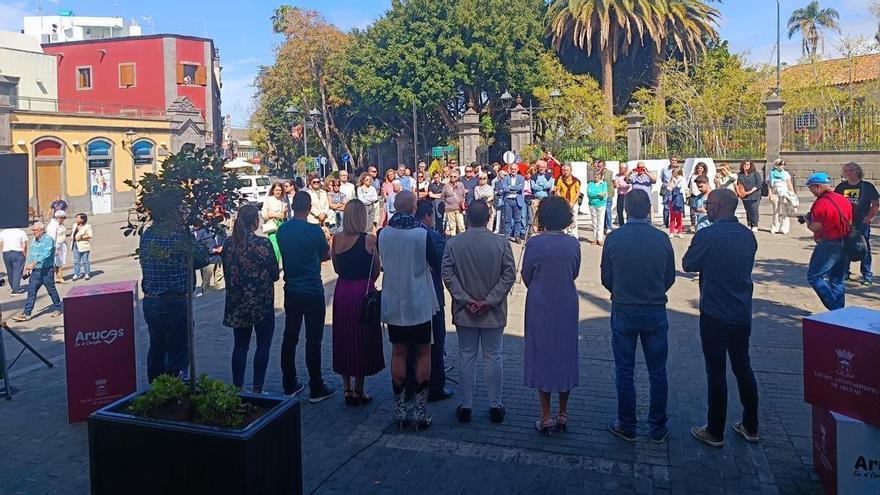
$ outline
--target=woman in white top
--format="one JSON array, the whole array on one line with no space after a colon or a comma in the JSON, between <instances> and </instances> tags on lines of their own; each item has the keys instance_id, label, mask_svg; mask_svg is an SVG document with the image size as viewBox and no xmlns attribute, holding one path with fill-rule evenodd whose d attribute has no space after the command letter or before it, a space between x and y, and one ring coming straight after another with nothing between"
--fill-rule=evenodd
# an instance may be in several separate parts
<instances>
[{"instance_id":1,"label":"woman in white top","mask_svg":"<svg viewBox=\"0 0 880 495\"><path fill-rule=\"evenodd\" d=\"M46 235L54 239L55 243L55 279L56 283L63 283L63 267L66 261L67 247L67 229L64 223L66 219L66 212L62 210L57 210L54 215L54 220L50 222L46 227Z\"/></svg>"},{"instance_id":2,"label":"woman in white top","mask_svg":"<svg viewBox=\"0 0 880 495\"><path fill-rule=\"evenodd\" d=\"M798 201L794 191L791 175L785 169L785 161L781 159L775 160L773 170L769 173L770 191L770 200L773 207L773 215L772 220L771 233L777 233L788 234L790 227L790 215L796 210Z\"/></svg>"},{"instance_id":3,"label":"woman in white top","mask_svg":"<svg viewBox=\"0 0 880 495\"><path fill-rule=\"evenodd\" d=\"M264 223L262 228L263 232L267 235L275 253L277 259L280 263L281 257L276 238L278 228L286 219L288 215L286 202L283 198L284 194L284 188L282 182L275 182L270 187L269 194L265 197L261 213Z\"/></svg>"},{"instance_id":4,"label":"woman in white top","mask_svg":"<svg viewBox=\"0 0 880 495\"><path fill-rule=\"evenodd\" d=\"M478 183L474 190L474 200L482 200L486 202L490 210L490 216L489 225L494 225L493 221L495 212L494 207L495 198L494 187L488 183L488 176L485 172L481 172L478 176Z\"/></svg>"},{"instance_id":5,"label":"woman in white top","mask_svg":"<svg viewBox=\"0 0 880 495\"><path fill-rule=\"evenodd\" d=\"M359 178L357 192L357 198L364 204L367 209L367 218L372 220L370 221L375 228L376 206L378 202L378 194L376 190L373 186L373 181L371 176L367 173L363 173Z\"/></svg>"},{"instance_id":6,"label":"woman in white top","mask_svg":"<svg viewBox=\"0 0 880 495\"><path fill-rule=\"evenodd\" d=\"M71 243L73 258L73 282L82 278L86 280L90 280L90 262L91 242L93 235L93 231L92 226L88 223L88 216L84 213L78 213L75 217L75 224L72 234L72 243Z\"/></svg>"},{"instance_id":7,"label":"woman in white top","mask_svg":"<svg viewBox=\"0 0 880 495\"><path fill-rule=\"evenodd\" d=\"M331 218L330 211L330 205L328 196L326 192L322 187L321 180L317 174L313 173L308 175L308 186L307 191L311 197L311 208L307 220L308 223L324 226L326 223L331 225L335 223Z\"/></svg>"}]
</instances>

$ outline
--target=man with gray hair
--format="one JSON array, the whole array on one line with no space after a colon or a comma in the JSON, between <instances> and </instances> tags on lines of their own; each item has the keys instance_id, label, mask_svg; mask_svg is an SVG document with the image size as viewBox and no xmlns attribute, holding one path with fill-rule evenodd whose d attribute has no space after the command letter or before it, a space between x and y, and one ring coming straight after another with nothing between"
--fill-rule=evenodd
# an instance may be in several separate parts
<instances>
[{"instance_id":1,"label":"man with gray hair","mask_svg":"<svg viewBox=\"0 0 880 495\"><path fill-rule=\"evenodd\" d=\"M24 270L25 275L30 277L27 297L23 312L12 317L16 321L26 321L31 319L37 294L41 287L44 285L53 303L51 317L61 316L63 310L62 303L55 286L55 243L54 239L45 234L45 225L41 222L35 222L31 227L34 237L29 250Z\"/></svg>"}]
</instances>

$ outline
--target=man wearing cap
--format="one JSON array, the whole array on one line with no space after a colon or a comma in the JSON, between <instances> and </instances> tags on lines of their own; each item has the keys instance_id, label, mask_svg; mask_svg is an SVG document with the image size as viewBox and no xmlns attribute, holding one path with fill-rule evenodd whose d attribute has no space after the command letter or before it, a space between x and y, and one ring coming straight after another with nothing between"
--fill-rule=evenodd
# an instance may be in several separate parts
<instances>
[{"instance_id":1,"label":"man wearing cap","mask_svg":"<svg viewBox=\"0 0 880 495\"><path fill-rule=\"evenodd\" d=\"M808 281L815 291L826 308L832 310L843 308L845 304L845 290L844 279L848 261L844 246L844 240L851 228L853 215L852 205L844 196L833 191L830 177L824 172L815 172L807 179L806 184L812 194L817 198L808 214L797 219L813 232L816 245L810 260L807 275Z\"/></svg>"}]
</instances>

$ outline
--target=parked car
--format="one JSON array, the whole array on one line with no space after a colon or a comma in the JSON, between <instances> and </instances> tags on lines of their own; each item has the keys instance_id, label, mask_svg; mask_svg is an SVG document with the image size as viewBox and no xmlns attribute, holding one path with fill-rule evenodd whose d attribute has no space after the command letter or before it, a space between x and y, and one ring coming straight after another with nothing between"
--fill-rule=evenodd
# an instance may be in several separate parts
<instances>
[{"instance_id":1,"label":"parked car","mask_svg":"<svg viewBox=\"0 0 880 495\"><path fill-rule=\"evenodd\" d=\"M240 184L238 190L242 197L249 202L261 207L265 197L270 189L271 181L269 177L262 175L240 175L239 180Z\"/></svg>"}]
</instances>

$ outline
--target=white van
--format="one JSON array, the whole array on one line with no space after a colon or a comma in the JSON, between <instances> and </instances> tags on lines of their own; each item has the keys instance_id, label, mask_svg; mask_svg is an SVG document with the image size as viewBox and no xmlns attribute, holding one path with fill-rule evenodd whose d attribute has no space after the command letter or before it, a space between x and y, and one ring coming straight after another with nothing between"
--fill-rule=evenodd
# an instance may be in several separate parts
<instances>
[{"instance_id":1,"label":"white van","mask_svg":"<svg viewBox=\"0 0 880 495\"><path fill-rule=\"evenodd\" d=\"M245 200L261 208L265 197L269 190L271 183L269 177L262 175L238 175L239 183L238 191Z\"/></svg>"}]
</instances>

